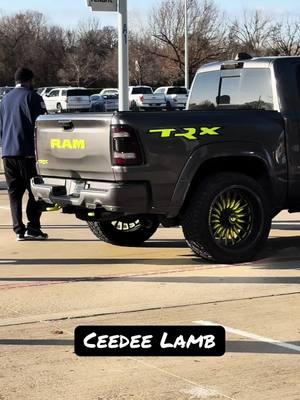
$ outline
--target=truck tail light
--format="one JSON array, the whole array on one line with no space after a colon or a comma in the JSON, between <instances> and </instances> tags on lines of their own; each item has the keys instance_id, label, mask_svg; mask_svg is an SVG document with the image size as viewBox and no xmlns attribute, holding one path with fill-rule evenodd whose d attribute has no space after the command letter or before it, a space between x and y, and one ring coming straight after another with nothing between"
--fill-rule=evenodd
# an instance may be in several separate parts
<instances>
[{"instance_id":1,"label":"truck tail light","mask_svg":"<svg viewBox=\"0 0 300 400\"><path fill-rule=\"evenodd\" d=\"M143 104L144 100L144 96L142 95L140 96L139 97L140 100Z\"/></svg>"},{"instance_id":2,"label":"truck tail light","mask_svg":"<svg viewBox=\"0 0 300 400\"><path fill-rule=\"evenodd\" d=\"M131 127L124 125L113 125L111 128L112 154L112 164L116 166L126 166L139 165L143 162L142 158L141 149L136 135L134 131Z\"/></svg>"}]
</instances>

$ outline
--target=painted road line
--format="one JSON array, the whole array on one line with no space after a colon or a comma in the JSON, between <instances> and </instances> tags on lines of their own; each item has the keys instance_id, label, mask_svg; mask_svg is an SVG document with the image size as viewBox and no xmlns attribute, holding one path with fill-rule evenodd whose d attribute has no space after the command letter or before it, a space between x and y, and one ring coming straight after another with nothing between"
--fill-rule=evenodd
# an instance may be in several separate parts
<instances>
[{"instance_id":1,"label":"painted road line","mask_svg":"<svg viewBox=\"0 0 300 400\"><path fill-rule=\"evenodd\" d=\"M270 344L281 347L291 350L295 351L300 352L300 346L295 345L287 343L277 340L274 339L261 336L245 331L229 327L222 325L225 329L227 333L231 333L238 336L244 337L258 341L264 342ZM221 325L219 324L214 322L208 321L201 320L197 321L193 321L194 324L203 325Z\"/></svg>"},{"instance_id":2,"label":"painted road line","mask_svg":"<svg viewBox=\"0 0 300 400\"><path fill-rule=\"evenodd\" d=\"M192 385L193 389L193 397L189 398L197 398L194 394L201 394L201 399L210 398L208 397L216 396L225 398L229 400L233 400L235 399L224 394L213 388L209 387L201 386L196 382L181 376L173 373L162 368L156 366L148 362L132 357L127 358L131 360L146 367L157 371L158 372L176 379ZM187 391L181 391L187 394L191 394L191 390Z\"/></svg>"},{"instance_id":3,"label":"painted road line","mask_svg":"<svg viewBox=\"0 0 300 400\"><path fill-rule=\"evenodd\" d=\"M299 221L295 221L292 220L288 221L274 221L273 220L272 225L300 225L300 222Z\"/></svg>"}]
</instances>

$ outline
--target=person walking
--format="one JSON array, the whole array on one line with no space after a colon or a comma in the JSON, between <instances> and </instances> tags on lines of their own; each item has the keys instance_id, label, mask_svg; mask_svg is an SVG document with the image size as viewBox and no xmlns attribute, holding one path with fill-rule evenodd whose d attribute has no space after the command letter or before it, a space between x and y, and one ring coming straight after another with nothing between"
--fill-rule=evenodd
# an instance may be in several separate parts
<instances>
[{"instance_id":1,"label":"person walking","mask_svg":"<svg viewBox=\"0 0 300 400\"><path fill-rule=\"evenodd\" d=\"M7 184L14 231L18 241L27 240L46 240L49 236L41 230L40 219L42 214L40 205L35 200L31 190L30 183L31 178L37 175L34 144L34 132L35 122L38 116L46 112L46 108L43 100L33 89L33 84L34 74L30 69L24 68L19 68L15 74L16 87L3 98L0 108L0 135L2 143L2 155L4 168L4 172ZM27 228L23 222L22 211L22 199L27 189L28 195L28 199L26 211L28 221Z\"/></svg>"}]
</instances>

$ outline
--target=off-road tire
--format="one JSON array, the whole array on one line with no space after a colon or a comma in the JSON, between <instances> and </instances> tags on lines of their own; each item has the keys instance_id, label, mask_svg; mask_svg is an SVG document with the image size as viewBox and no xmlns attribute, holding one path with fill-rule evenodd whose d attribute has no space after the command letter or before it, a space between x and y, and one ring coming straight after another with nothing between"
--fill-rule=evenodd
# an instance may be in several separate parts
<instances>
[{"instance_id":1,"label":"off-road tire","mask_svg":"<svg viewBox=\"0 0 300 400\"><path fill-rule=\"evenodd\" d=\"M154 217L132 217L132 223L137 220L141 222L137 227L131 230L130 229L126 231L117 229L113 221L89 221L88 225L91 230L97 238L104 242L119 246L136 247L141 245L151 237L156 231L159 225L159 221ZM126 224L130 223L130 219L131 218L127 217L123 219L119 219L117 220Z\"/></svg>"},{"instance_id":2,"label":"off-road tire","mask_svg":"<svg viewBox=\"0 0 300 400\"><path fill-rule=\"evenodd\" d=\"M270 232L272 211L268 197L261 186L252 178L243 174L226 172L212 175L205 179L192 195L185 211L182 224L184 235L187 242L196 255L204 259L221 263L237 263L250 261L254 258L264 245ZM242 207L238 208L236 199L241 199ZM225 199L223 210L220 206ZM233 193L232 201L229 193ZM236 225L231 228L231 223ZM237 206L237 211L233 210Z\"/></svg>"}]
</instances>

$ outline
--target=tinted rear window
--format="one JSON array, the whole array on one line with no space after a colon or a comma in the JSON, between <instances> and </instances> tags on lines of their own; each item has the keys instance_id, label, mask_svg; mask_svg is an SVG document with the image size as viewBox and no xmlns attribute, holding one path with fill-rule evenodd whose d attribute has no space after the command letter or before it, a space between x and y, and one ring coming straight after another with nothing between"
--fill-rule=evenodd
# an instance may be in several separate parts
<instances>
[{"instance_id":1,"label":"tinted rear window","mask_svg":"<svg viewBox=\"0 0 300 400\"><path fill-rule=\"evenodd\" d=\"M172 87L174 88L169 88L167 92L167 94L173 95L174 94L179 94L186 95L187 93L187 92L186 88L180 87Z\"/></svg>"},{"instance_id":2,"label":"tinted rear window","mask_svg":"<svg viewBox=\"0 0 300 400\"><path fill-rule=\"evenodd\" d=\"M74 90L69 90L67 91L67 95L68 97L77 96L89 96L89 94L88 90L80 89L72 89Z\"/></svg>"},{"instance_id":3,"label":"tinted rear window","mask_svg":"<svg viewBox=\"0 0 300 400\"><path fill-rule=\"evenodd\" d=\"M94 100L100 100L103 98L99 95L95 94L91 96L91 99Z\"/></svg>"},{"instance_id":4,"label":"tinted rear window","mask_svg":"<svg viewBox=\"0 0 300 400\"><path fill-rule=\"evenodd\" d=\"M229 70L224 72L216 71L200 73L196 77L189 102L189 110L212 110L217 108L254 109L273 110L273 96L271 78L271 71L266 68L251 68L240 70Z\"/></svg>"},{"instance_id":5,"label":"tinted rear window","mask_svg":"<svg viewBox=\"0 0 300 400\"><path fill-rule=\"evenodd\" d=\"M153 92L151 88L143 87L137 87L132 89L132 94L152 94Z\"/></svg>"},{"instance_id":6,"label":"tinted rear window","mask_svg":"<svg viewBox=\"0 0 300 400\"><path fill-rule=\"evenodd\" d=\"M271 71L268 69L258 69L246 69L241 72L241 76L226 76L221 78L220 92L220 96L218 100L219 106L223 108L228 107L236 108L273 110L273 97L271 81Z\"/></svg>"},{"instance_id":7,"label":"tinted rear window","mask_svg":"<svg viewBox=\"0 0 300 400\"><path fill-rule=\"evenodd\" d=\"M220 71L213 71L211 72L204 72L197 75L193 84L191 95L189 100L189 104L188 109L193 110L204 110L215 109L216 105L216 99L218 94L219 86L220 75Z\"/></svg>"}]
</instances>

